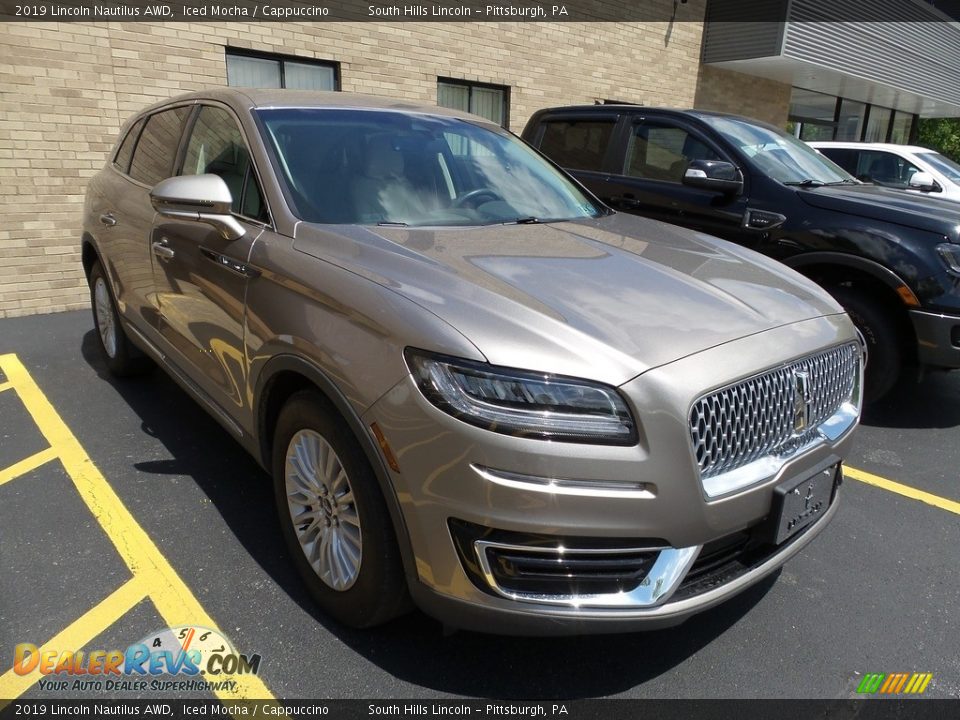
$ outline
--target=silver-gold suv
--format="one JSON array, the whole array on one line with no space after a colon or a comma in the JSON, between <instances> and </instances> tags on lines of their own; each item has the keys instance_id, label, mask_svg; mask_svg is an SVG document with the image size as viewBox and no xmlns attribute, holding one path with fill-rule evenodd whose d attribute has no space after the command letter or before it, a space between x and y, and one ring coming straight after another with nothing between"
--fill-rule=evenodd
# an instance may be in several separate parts
<instances>
[{"instance_id":1,"label":"silver-gold suv","mask_svg":"<svg viewBox=\"0 0 960 720\"><path fill-rule=\"evenodd\" d=\"M819 534L836 512L841 462L860 413L862 348L848 317L823 290L777 263L715 238L613 211L513 135L479 118L437 108L343 94L218 90L184 96L147 109L127 123L105 168L88 185L81 251L105 361L112 372L129 375L157 362L272 473L283 534L307 585L325 612L351 626L375 626L414 604L451 625L505 633L604 632L672 625L735 594L775 570Z\"/></svg>"}]
</instances>

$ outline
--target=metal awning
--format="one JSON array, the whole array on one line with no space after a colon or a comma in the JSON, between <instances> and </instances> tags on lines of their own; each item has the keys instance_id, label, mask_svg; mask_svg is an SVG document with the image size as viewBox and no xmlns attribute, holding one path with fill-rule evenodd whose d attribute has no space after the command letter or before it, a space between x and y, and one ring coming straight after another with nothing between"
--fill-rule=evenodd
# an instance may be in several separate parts
<instances>
[{"instance_id":1,"label":"metal awning","mask_svg":"<svg viewBox=\"0 0 960 720\"><path fill-rule=\"evenodd\" d=\"M960 117L960 24L928 3L916 0L867 0L855 6L864 19L848 16L841 20L826 0L756 0L755 4L734 0L709 0L704 31L703 62L708 65L782 82L793 86L918 114L923 117Z\"/></svg>"}]
</instances>

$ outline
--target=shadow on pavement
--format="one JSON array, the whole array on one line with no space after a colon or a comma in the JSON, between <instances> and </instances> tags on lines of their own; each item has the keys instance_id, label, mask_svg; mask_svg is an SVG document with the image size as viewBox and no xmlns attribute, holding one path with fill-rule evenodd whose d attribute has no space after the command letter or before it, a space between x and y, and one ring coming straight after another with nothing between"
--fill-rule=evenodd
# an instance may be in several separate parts
<instances>
[{"instance_id":1,"label":"shadow on pavement","mask_svg":"<svg viewBox=\"0 0 960 720\"><path fill-rule=\"evenodd\" d=\"M865 409L861 422L868 426L885 428L922 429L948 428L960 426L960 385L956 382L958 375L950 372L936 371L928 373L918 381L915 371L908 370L890 392L879 401Z\"/></svg>"},{"instance_id":2,"label":"shadow on pavement","mask_svg":"<svg viewBox=\"0 0 960 720\"><path fill-rule=\"evenodd\" d=\"M765 596L776 581L777 573L730 601L675 628L644 633L556 638L516 638L461 632L446 635L440 624L417 611L379 628L362 632L346 628L323 616L312 601L288 559L276 519L269 477L241 447L161 370L138 380L119 380L109 375L100 357L93 330L84 335L81 351L88 364L122 396L140 419L143 432L161 441L173 459L138 462L133 465L141 472L189 477L204 491L248 553L295 602L347 646L398 679L436 691L477 697L561 699L600 697L623 692L666 673L724 633Z\"/></svg>"}]
</instances>

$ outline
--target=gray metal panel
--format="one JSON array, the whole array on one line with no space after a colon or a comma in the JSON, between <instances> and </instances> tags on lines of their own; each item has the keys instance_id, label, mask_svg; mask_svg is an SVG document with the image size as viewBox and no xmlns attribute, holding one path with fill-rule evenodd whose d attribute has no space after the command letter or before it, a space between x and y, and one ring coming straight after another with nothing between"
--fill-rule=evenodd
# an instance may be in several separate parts
<instances>
[{"instance_id":1,"label":"gray metal panel","mask_svg":"<svg viewBox=\"0 0 960 720\"><path fill-rule=\"evenodd\" d=\"M706 10L703 40L702 62L710 63L780 55L783 26L787 13L788 0L755 0L747 5L741 0L710 0Z\"/></svg>"},{"instance_id":2,"label":"gray metal panel","mask_svg":"<svg viewBox=\"0 0 960 720\"><path fill-rule=\"evenodd\" d=\"M943 15L908 0L874 0L858 7L863 22L836 22L824 21L831 11L820 0L792 0L782 50L784 56L826 67L843 73L945 102L960 104L960 52L960 25L942 21ZM925 12L929 13L929 22L916 21Z\"/></svg>"}]
</instances>

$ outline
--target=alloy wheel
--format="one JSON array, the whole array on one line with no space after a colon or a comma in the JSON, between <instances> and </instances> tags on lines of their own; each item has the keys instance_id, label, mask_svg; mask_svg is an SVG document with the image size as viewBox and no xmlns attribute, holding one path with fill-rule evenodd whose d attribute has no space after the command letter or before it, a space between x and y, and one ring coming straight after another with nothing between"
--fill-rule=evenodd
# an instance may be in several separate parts
<instances>
[{"instance_id":1,"label":"alloy wheel","mask_svg":"<svg viewBox=\"0 0 960 720\"><path fill-rule=\"evenodd\" d=\"M336 591L344 591L353 586L359 574L362 558L362 534L353 492L347 472L333 447L316 431L305 429L294 434L288 445L284 473L287 504L291 520L302 551L317 576L327 585Z\"/></svg>"}]
</instances>

